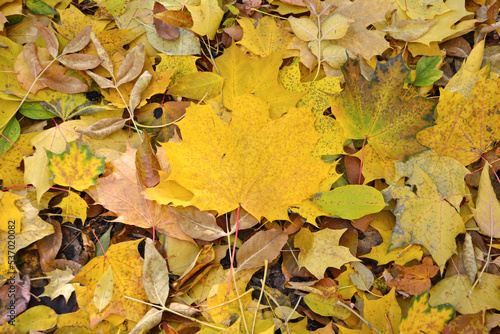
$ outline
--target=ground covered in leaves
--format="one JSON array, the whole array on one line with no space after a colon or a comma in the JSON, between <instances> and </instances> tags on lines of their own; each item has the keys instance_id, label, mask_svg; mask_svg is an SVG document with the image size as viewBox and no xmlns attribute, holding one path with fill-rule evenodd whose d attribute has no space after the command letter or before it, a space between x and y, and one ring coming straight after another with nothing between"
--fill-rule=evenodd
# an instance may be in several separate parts
<instances>
[{"instance_id":1,"label":"ground covered in leaves","mask_svg":"<svg viewBox=\"0 0 500 334\"><path fill-rule=\"evenodd\" d=\"M495 0L272 0L161 0L83 0L0 0L0 304L2 333L267 333L500 333L500 176L500 88L499 1Z\"/></svg>"}]
</instances>

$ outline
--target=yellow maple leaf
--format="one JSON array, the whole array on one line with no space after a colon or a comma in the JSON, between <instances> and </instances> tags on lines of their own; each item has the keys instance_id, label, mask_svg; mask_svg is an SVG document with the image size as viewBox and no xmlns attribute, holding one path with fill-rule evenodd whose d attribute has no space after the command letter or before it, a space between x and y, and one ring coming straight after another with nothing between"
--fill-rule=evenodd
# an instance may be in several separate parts
<instances>
[{"instance_id":1,"label":"yellow maple leaf","mask_svg":"<svg viewBox=\"0 0 500 334\"><path fill-rule=\"evenodd\" d=\"M222 91L223 102L224 106L231 110L237 106L234 99L244 94L254 94L270 104L270 114L273 119L278 118L289 109L295 106L304 93L291 92L282 87L278 82L277 76L282 62L282 53L275 53L259 60L255 61L245 55L236 45L232 45L231 47L225 50L224 54L215 60L220 76L226 79Z\"/></svg>"},{"instance_id":2,"label":"yellow maple leaf","mask_svg":"<svg viewBox=\"0 0 500 334\"><path fill-rule=\"evenodd\" d=\"M135 240L112 245L106 253L106 257L102 256L93 258L90 262L86 264L74 279L72 283L80 283L84 285L83 287L75 287L78 304L90 314L91 327L109 315L119 315L127 319L138 322L146 312L147 305L124 297L126 296L145 301L148 299L142 281L143 277L142 270L144 263L144 259L140 256L137 246L143 240ZM114 277L113 294L108 306L101 313L93 302L94 292L98 285L100 277L111 267Z\"/></svg>"},{"instance_id":3,"label":"yellow maple leaf","mask_svg":"<svg viewBox=\"0 0 500 334\"><path fill-rule=\"evenodd\" d=\"M275 19L268 16L265 16L258 21L257 25L255 28L256 21L253 19L245 17L238 19L238 23L242 27L244 34L242 40L237 43L244 46L251 52L262 57L266 57L274 53L282 51L286 48L291 39L291 35L281 26L277 23Z\"/></svg>"},{"instance_id":4,"label":"yellow maple leaf","mask_svg":"<svg viewBox=\"0 0 500 334\"><path fill-rule=\"evenodd\" d=\"M313 233L306 228L302 228L296 236L293 244L301 249L298 259L299 266L307 268L306 269L319 279L323 278L325 272L328 267L340 268L343 265L348 262L360 260L353 256L347 247L339 246L340 237L347 229L335 230L326 228L322 230Z\"/></svg>"},{"instance_id":5,"label":"yellow maple leaf","mask_svg":"<svg viewBox=\"0 0 500 334\"><path fill-rule=\"evenodd\" d=\"M477 160L495 143L500 132L500 114L498 110L500 99L497 89L500 85L500 79L494 78L487 78L483 76L478 79L476 84L472 90L470 100L458 93L441 90L439 103L437 107L438 115L435 126L424 129L417 134L417 138L421 143L434 149L438 154L454 158L466 166Z\"/></svg>"},{"instance_id":6,"label":"yellow maple leaf","mask_svg":"<svg viewBox=\"0 0 500 334\"><path fill-rule=\"evenodd\" d=\"M397 224L392 233L391 246L389 250L414 243L423 245L431 254L438 266L444 265L456 250L456 244L455 239L458 234L465 232L464 221L455 208L446 201L438 191L437 187L428 174L415 164L412 177L406 182L410 185L418 187L416 194L407 186L398 186L392 185L387 190L393 198L398 200L394 213L397 218Z\"/></svg>"},{"instance_id":7,"label":"yellow maple leaf","mask_svg":"<svg viewBox=\"0 0 500 334\"><path fill-rule=\"evenodd\" d=\"M76 142L70 142L68 151L58 154L48 151L47 154L49 162L48 166L54 177L53 182L65 186L69 186L77 190L82 191L95 184L95 178L104 171L104 158L99 158L93 155L87 145L82 145L78 146Z\"/></svg>"},{"instance_id":8,"label":"yellow maple leaf","mask_svg":"<svg viewBox=\"0 0 500 334\"><path fill-rule=\"evenodd\" d=\"M399 327L400 333L420 333L423 331L428 334L437 334L441 333L447 323L453 319L455 315L455 310L451 305L447 304L440 305L432 308L429 304L429 292L427 291L414 297L410 303L410 304L407 316L403 317Z\"/></svg>"},{"instance_id":9,"label":"yellow maple leaf","mask_svg":"<svg viewBox=\"0 0 500 334\"><path fill-rule=\"evenodd\" d=\"M216 210L220 214L234 210L240 205L255 217L259 218L263 216L270 220L288 219L287 208L309 197L318 191L321 180L327 177L330 166L319 159L311 156L311 152L320 136L314 129L314 117L308 108L292 108L285 116L273 121L269 117L269 106L261 99L251 95L244 95L236 99L231 122L227 124L218 117L210 105L193 105L187 109L186 117L178 124L182 132L183 142L179 144L173 143L164 144L171 167L172 173L167 181L175 182L194 194L187 203L185 198L181 199L173 194L147 189L146 196L163 204L192 205L202 210Z\"/></svg>"}]
</instances>

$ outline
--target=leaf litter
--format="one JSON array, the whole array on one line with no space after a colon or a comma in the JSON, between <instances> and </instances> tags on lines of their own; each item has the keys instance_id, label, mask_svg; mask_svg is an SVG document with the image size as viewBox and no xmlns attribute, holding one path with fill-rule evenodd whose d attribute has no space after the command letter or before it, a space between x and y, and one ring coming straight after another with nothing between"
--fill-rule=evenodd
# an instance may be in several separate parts
<instances>
[{"instance_id":1,"label":"leaf litter","mask_svg":"<svg viewBox=\"0 0 500 334\"><path fill-rule=\"evenodd\" d=\"M1 47L0 176L0 297L3 320L0 331L11 333L34 331L105 333L413 333L424 327L426 333L479 332L497 331L500 324L499 231L499 184L498 49L495 42L499 9L496 1L402 1L285 1L266 4L256 0L224 5L213 0L144 2L99 1L90 9L78 3L30 1L0 4Z\"/></svg>"}]
</instances>

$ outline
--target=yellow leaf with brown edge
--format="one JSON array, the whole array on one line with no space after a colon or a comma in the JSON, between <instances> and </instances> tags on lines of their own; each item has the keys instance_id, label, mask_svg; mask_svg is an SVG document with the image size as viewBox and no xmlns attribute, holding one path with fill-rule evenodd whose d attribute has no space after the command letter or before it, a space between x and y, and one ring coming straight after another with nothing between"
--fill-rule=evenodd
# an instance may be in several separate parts
<instances>
[{"instance_id":1,"label":"yellow leaf with brown edge","mask_svg":"<svg viewBox=\"0 0 500 334\"><path fill-rule=\"evenodd\" d=\"M124 297L126 296L147 302L147 296L143 286L142 279L144 260L141 256L138 250L138 244L143 240L134 240L111 245L106 253L106 257L101 256L93 258L78 274L73 281L73 283L81 283L84 287L76 288L78 305L89 312L91 326L93 326L105 318L110 315L118 315L126 319L137 322L141 319L148 309L147 305L132 300ZM113 294L108 306L100 312L99 311L93 300L95 290L102 276L110 267L113 272L114 279L113 288Z\"/></svg>"},{"instance_id":2,"label":"yellow leaf with brown edge","mask_svg":"<svg viewBox=\"0 0 500 334\"><path fill-rule=\"evenodd\" d=\"M126 152L120 155L120 159L110 162L107 166L111 173L104 177L98 178L96 186L90 188L88 192L95 201L111 211L115 212L119 217L115 220L125 224L137 226L145 228L153 228L157 231L168 235L172 237L193 242L192 239L183 233L178 224L177 217L167 206L158 204L146 198L142 195L143 187L137 180L137 172L135 163L137 150L131 146L127 146Z\"/></svg>"},{"instance_id":3,"label":"yellow leaf with brown edge","mask_svg":"<svg viewBox=\"0 0 500 334\"><path fill-rule=\"evenodd\" d=\"M420 333L423 328L426 334L437 334L441 333L447 323L453 319L455 315L455 309L449 304L442 304L433 308L429 304L429 292L427 291L414 297L411 300L407 316L403 317L399 326L400 333L406 333L410 334L415 333Z\"/></svg>"},{"instance_id":4,"label":"yellow leaf with brown edge","mask_svg":"<svg viewBox=\"0 0 500 334\"><path fill-rule=\"evenodd\" d=\"M204 211L215 210L220 214L232 211L240 205L253 216L258 219L264 216L269 220L288 219L288 207L310 197L318 190L321 180L327 177L330 166L310 154L320 136L314 129L314 117L308 108L293 108L284 116L274 121L269 118L269 107L262 99L248 94L237 98L230 124L225 123L215 113L210 105L193 105L187 109L186 117L177 124L182 130L183 141L179 144L173 143L164 144L172 172L167 182L176 183L194 194L188 205L195 206ZM148 189L145 193L147 197L163 204L186 205L186 201L162 192L152 192Z\"/></svg>"},{"instance_id":5,"label":"yellow leaf with brown edge","mask_svg":"<svg viewBox=\"0 0 500 334\"><path fill-rule=\"evenodd\" d=\"M74 189L82 191L95 184L95 178L101 174L104 170L104 158L99 158L93 155L87 145L82 145L78 146L76 141L69 143L69 149L65 152L58 154L48 151L46 152L49 161L47 166L54 175L53 182L60 185L72 187Z\"/></svg>"},{"instance_id":6,"label":"yellow leaf with brown edge","mask_svg":"<svg viewBox=\"0 0 500 334\"><path fill-rule=\"evenodd\" d=\"M245 55L236 45L232 45L231 47L225 50L224 54L215 60L219 73L225 80L222 91L223 102L224 106L231 110L237 108L236 98L245 94L253 94L270 104L271 113L270 114L272 119L276 119L291 108L296 107L298 100L305 94L290 91L282 87L278 82L277 76L282 62L282 53L275 53L269 56L256 61Z\"/></svg>"},{"instance_id":7,"label":"yellow leaf with brown edge","mask_svg":"<svg viewBox=\"0 0 500 334\"><path fill-rule=\"evenodd\" d=\"M500 86L500 79L481 76L472 90L470 100L458 93L441 90L439 102L437 107L438 115L435 126L424 129L417 134L417 139L423 144L432 148L440 155L454 158L466 166L480 159L483 153L490 149L496 141L500 132L500 112L498 108L500 97L496 89Z\"/></svg>"}]
</instances>

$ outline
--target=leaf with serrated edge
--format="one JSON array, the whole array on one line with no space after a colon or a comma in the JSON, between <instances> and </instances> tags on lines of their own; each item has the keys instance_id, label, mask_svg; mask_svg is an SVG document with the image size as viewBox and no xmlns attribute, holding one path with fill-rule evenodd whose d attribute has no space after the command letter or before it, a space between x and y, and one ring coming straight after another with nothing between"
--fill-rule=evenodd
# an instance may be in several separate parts
<instances>
[{"instance_id":1,"label":"leaf with serrated edge","mask_svg":"<svg viewBox=\"0 0 500 334\"><path fill-rule=\"evenodd\" d=\"M58 54L59 42L57 38L53 32L48 28L42 24L38 21L36 23L37 30L38 29L42 36L45 42L48 51L52 57L56 58Z\"/></svg>"},{"instance_id":2,"label":"leaf with serrated edge","mask_svg":"<svg viewBox=\"0 0 500 334\"><path fill-rule=\"evenodd\" d=\"M92 28L91 26L86 26L69 42L63 50L63 54L67 54L77 52L83 49L89 43L90 39L90 35Z\"/></svg>"},{"instance_id":3,"label":"leaf with serrated edge","mask_svg":"<svg viewBox=\"0 0 500 334\"><path fill-rule=\"evenodd\" d=\"M102 275L99 279L96 287L94 291L94 295L93 299L94 305L98 308L99 312L103 312L101 311L108 306L111 300L113 295L114 279L113 273L112 266L109 266L108 268Z\"/></svg>"},{"instance_id":4,"label":"leaf with serrated edge","mask_svg":"<svg viewBox=\"0 0 500 334\"><path fill-rule=\"evenodd\" d=\"M169 273L165 259L160 255L151 239L146 239L143 273L143 282L146 293L150 302L164 306L169 294Z\"/></svg>"},{"instance_id":5,"label":"leaf with serrated edge","mask_svg":"<svg viewBox=\"0 0 500 334\"><path fill-rule=\"evenodd\" d=\"M270 262L280 255L281 250L288 240L288 236L285 232L275 229L265 231L259 231L248 240L240 247L236 256L238 267L237 271L248 269L259 268L264 266L265 260Z\"/></svg>"},{"instance_id":6,"label":"leaf with serrated edge","mask_svg":"<svg viewBox=\"0 0 500 334\"><path fill-rule=\"evenodd\" d=\"M205 211L201 211L195 207L190 206L188 207L179 207L170 210L177 216L181 228L186 234L195 239L198 239L206 241L213 241L219 238L226 236L226 234L217 224L214 216L210 213Z\"/></svg>"}]
</instances>

